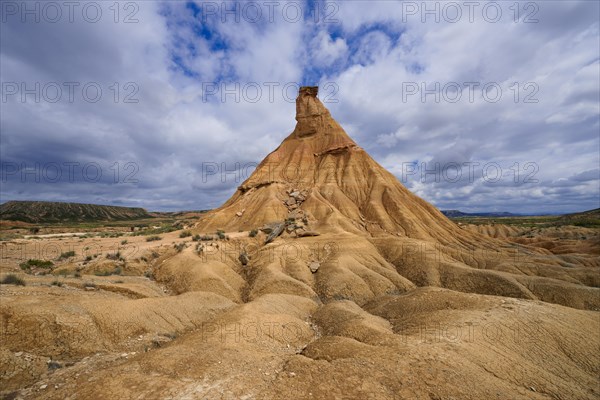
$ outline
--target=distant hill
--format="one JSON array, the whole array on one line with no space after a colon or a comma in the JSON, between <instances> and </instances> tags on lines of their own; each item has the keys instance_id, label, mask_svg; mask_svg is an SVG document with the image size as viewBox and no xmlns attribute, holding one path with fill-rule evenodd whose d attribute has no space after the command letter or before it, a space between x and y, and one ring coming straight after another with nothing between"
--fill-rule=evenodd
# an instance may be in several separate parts
<instances>
[{"instance_id":1,"label":"distant hill","mask_svg":"<svg viewBox=\"0 0 600 400\"><path fill-rule=\"evenodd\" d=\"M600 226L600 208L582 212L581 212L562 215L560 218L561 222L578 226L596 227Z\"/></svg>"},{"instance_id":2,"label":"distant hill","mask_svg":"<svg viewBox=\"0 0 600 400\"><path fill-rule=\"evenodd\" d=\"M32 201L10 201L0 205L0 219L36 223L75 222L110 221L127 220L132 220L153 217L144 208L137 208L75 203Z\"/></svg>"},{"instance_id":3,"label":"distant hill","mask_svg":"<svg viewBox=\"0 0 600 400\"><path fill-rule=\"evenodd\" d=\"M450 218L469 217L509 217L522 216L519 214L515 214L507 212L499 212L477 213L468 213L462 212L458 210L440 210L444 215Z\"/></svg>"}]
</instances>

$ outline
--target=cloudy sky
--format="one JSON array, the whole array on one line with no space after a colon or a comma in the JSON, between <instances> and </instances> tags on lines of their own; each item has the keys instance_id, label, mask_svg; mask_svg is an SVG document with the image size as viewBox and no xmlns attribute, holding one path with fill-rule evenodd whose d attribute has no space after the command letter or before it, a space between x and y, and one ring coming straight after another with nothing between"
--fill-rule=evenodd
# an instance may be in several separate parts
<instances>
[{"instance_id":1,"label":"cloudy sky","mask_svg":"<svg viewBox=\"0 0 600 400\"><path fill-rule=\"evenodd\" d=\"M146 207L151 210L183 210L215 208L229 197L257 164L294 129L295 95L299 85L320 85L320 98L355 141L415 193L442 209L531 213L580 211L600 207L600 78L599 1L450 2L353 1L343 2L285 1L227 2L72 2L1 2L0 77L2 84L1 123L1 202L15 199L83 202Z\"/></svg>"}]
</instances>

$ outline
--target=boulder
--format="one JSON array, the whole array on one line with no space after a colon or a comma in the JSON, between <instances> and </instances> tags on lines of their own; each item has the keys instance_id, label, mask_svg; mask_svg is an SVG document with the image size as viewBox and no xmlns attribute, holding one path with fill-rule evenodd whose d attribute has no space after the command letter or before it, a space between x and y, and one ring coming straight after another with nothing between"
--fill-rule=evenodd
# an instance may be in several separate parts
<instances>
[{"instance_id":1,"label":"boulder","mask_svg":"<svg viewBox=\"0 0 600 400\"><path fill-rule=\"evenodd\" d=\"M249 257L246 252L242 252L239 257L239 260L243 266L246 266L250 260Z\"/></svg>"},{"instance_id":2,"label":"boulder","mask_svg":"<svg viewBox=\"0 0 600 400\"><path fill-rule=\"evenodd\" d=\"M285 227L285 223L282 222L277 224L277 226L273 227L272 231L271 232L268 236L265 241L265 245L269 243L279 236L284 231Z\"/></svg>"},{"instance_id":3,"label":"boulder","mask_svg":"<svg viewBox=\"0 0 600 400\"><path fill-rule=\"evenodd\" d=\"M280 222L272 222L264 225L264 226L258 229L267 234L270 234L273 230L279 223Z\"/></svg>"},{"instance_id":4,"label":"boulder","mask_svg":"<svg viewBox=\"0 0 600 400\"><path fill-rule=\"evenodd\" d=\"M310 265L308 265L312 273L316 273L320 267L320 263L316 261L313 261L308 264Z\"/></svg>"}]
</instances>

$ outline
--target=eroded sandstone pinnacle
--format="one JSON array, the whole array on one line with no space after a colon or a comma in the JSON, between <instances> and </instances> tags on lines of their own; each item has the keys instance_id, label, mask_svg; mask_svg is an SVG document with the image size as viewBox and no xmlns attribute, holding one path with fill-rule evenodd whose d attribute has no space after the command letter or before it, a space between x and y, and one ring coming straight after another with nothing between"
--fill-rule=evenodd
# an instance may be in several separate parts
<instances>
[{"instance_id":1,"label":"eroded sandstone pinnacle","mask_svg":"<svg viewBox=\"0 0 600 400\"><path fill-rule=\"evenodd\" d=\"M304 86L299 89L299 94L296 100L296 120L298 123L295 129L295 134L299 137L309 136L317 133L318 129L324 126L324 117L329 116L329 112L317 98L318 92L318 86Z\"/></svg>"}]
</instances>

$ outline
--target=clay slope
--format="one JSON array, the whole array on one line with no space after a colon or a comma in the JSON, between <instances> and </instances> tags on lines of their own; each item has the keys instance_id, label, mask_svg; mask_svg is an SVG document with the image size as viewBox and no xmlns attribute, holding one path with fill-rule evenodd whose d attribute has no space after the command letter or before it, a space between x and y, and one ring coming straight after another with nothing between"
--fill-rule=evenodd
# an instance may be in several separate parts
<instances>
[{"instance_id":1,"label":"clay slope","mask_svg":"<svg viewBox=\"0 0 600 400\"><path fill-rule=\"evenodd\" d=\"M366 234L383 232L406 237L439 241L443 243L459 243L456 239L458 228L440 213L437 209L408 191L397 179L378 164L350 138L316 96L315 88L302 88L297 100L296 127L277 149L268 155L258 166L255 171L223 206L208 216L201 225L203 229L222 228L226 230L255 228L269 222L286 219L290 209L303 210L315 220L324 231ZM308 193L301 201L289 196L290 190Z\"/></svg>"}]
</instances>

